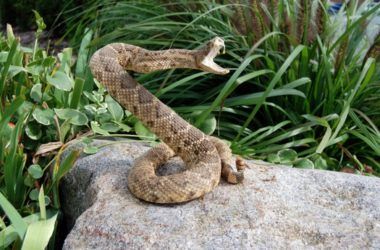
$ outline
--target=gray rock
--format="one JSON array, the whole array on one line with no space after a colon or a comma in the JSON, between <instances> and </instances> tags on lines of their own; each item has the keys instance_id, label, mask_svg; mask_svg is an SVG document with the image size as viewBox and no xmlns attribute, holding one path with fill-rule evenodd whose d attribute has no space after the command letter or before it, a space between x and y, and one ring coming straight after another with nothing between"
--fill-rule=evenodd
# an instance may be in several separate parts
<instances>
[{"instance_id":1,"label":"gray rock","mask_svg":"<svg viewBox=\"0 0 380 250\"><path fill-rule=\"evenodd\" d=\"M336 172L297 169L281 166L275 166L259 161L248 161L250 168L246 170L244 183L239 185L229 185L223 181L214 191L203 198L179 205L156 205L143 202L133 197L127 188L127 175L134 158L147 150L148 146L138 142L100 142L113 145L103 146L98 153L81 157L62 183L63 209L69 226L75 224L65 241L63 249L279 249L337 249L380 249L380 179ZM179 165L177 161L167 167L171 169Z\"/></svg>"}]
</instances>

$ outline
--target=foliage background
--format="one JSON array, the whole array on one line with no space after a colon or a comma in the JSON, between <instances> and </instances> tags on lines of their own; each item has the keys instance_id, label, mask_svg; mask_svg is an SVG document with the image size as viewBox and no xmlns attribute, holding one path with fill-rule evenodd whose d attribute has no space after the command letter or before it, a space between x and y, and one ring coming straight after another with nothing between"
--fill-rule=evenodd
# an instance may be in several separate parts
<instances>
[{"instance_id":1,"label":"foliage background","mask_svg":"<svg viewBox=\"0 0 380 250\"><path fill-rule=\"evenodd\" d=\"M123 110L120 106L92 76L87 65L88 59L97 48L112 42L125 42L152 49L182 48L191 49L198 48L215 36L224 37L228 53L217 57L217 63L232 70L228 76L219 76L182 69L134 75L142 84L181 115L208 134L214 134L228 141L235 153L295 167L324 169L380 176L380 92L379 35L372 45L365 43L365 31L370 20L379 15L379 4L368 8L360 7L355 0L334 17L327 14L318 1L300 1L298 6L292 1L178 1L174 3L170 1L107 1L103 0L50 2L46 1L4 1L0 2L1 22L12 21L22 27L34 27L36 31L34 44L29 48L20 43L9 25L0 38L0 164L1 246L44 248L50 242L49 248L54 248L55 226L60 217L59 181L72 166L80 152L72 152L64 161L59 158L71 139L78 138L85 143L84 153L96 153L98 149L91 146L92 137L86 132L91 131L98 137L112 135L132 137L151 141L157 139L129 112ZM46 26L70 41L73 48L66 48L54 55L39 45ZM314 16L321 16L320 21L314 22ZM40 13L28 11L35 7Z\"/></svg>"}]
</instances>

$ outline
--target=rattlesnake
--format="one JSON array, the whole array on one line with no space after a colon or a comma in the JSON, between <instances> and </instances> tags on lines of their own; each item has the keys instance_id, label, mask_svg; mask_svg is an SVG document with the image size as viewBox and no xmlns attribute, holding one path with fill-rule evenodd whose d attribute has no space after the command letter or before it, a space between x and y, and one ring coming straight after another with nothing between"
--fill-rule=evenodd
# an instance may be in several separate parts
<instances>
[{"instance_id":1,"label":"rattlesnake","mask_svg":"<svg viewBox=\"0 0 380 250\"><path fill-rule=\"evenodd\" d=\"M95 78L105 85L110 95L131 112L164 142L153 148L136 160L128 176L128 187L135 196L146 201L156 203L179 203L198 198L213 190L219 182L221 174L229 183L237 183L243 181L243 171L233 171L229 163L231 156L231 152L228 146L221 140L204 134L199 130L192 126L154 96L129 75L126 70L142 73L172 68L188 68L197 69L216 74L227 74L229 70L222 68L213 61L214 57L224 48L224 41L217 36L200 49L196 50L173 49L157 51L150 51L137 46L120 43L109 44L95 52L90 61L90 67ZM175 155L181 156L187 167L184 172L163 176L157 176L154 170Z\"/></svg>"}]
</instances>

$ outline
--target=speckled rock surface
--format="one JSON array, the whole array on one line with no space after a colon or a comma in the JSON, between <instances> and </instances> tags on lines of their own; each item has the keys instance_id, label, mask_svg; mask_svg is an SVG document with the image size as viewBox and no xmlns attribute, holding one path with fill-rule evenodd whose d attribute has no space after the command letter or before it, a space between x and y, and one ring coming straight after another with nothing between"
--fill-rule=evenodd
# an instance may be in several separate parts
<instances>
[{"instance_id":1,"label":"speckled rock surface","mask_svg":"<svg viewBox=\"0 0 380 250\"><path fill-rule=\"evenodd\" d=\"M69 225L75 224L65 241L63 249L279 249L322 249L380 249L380 178L362 176L325 171L303 170L271 165L256 161L248 161L250 168L246 170L244 183L236 186L222 182L213 192L201 199L180 205L158 206L140 201L133 197L127 188L127 175L134 158L149 148L145 145L137 142L112 142L113 144L102 148L97 154L85 156L78 160L74 169L67 175L62 184L63 208ZM169 165L168 170L178 167L178 162Z\"/></svg>"}]
</instances>

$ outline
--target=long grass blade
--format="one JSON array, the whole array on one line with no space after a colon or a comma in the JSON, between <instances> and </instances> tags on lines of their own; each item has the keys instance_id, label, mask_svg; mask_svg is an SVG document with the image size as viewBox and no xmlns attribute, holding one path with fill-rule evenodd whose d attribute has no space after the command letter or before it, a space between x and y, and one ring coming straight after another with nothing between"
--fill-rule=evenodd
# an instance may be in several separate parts
<instances>
[{"instance_id":1,"label":"long grass blade","mask_svg":"<svg viewBox=\"0 0 380 250\"><path fill-rule=\"evenodd\" d=\"M282 76L289 67L294 60L304 48L304 46L300 45L299 44L289 56L276 74L269 84L261 98L259 102L255 107L245 122L242 128L239 132L234 141L238 140L240 137L244 129L248 126L255 116L257 112L275 86L280 80Z\"/></svg>"},{"instance_id":2,"label":"long grass blade","mask_svg":"<svg viewBox=\"0 0 380 250\"><path fill-rule=\"evenodd\" d=\"M23 239L28 227L27 223L23 221L22 217L12 205L0 191L0 205L12 223L12 226L13 224L15 230L21 239Z\"/></svg>"}]
</instances>

